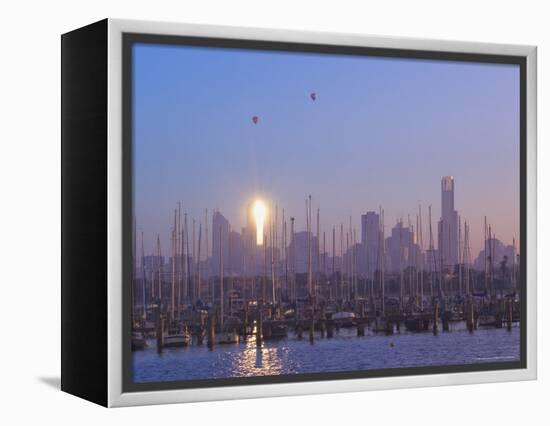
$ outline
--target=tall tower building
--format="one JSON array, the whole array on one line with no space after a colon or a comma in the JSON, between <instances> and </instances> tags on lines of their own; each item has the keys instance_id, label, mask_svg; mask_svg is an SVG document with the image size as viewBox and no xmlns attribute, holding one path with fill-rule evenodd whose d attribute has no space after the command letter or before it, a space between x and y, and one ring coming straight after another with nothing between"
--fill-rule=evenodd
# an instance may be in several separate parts
<instances>
[{"instance_id":1,"label":"tall tower building","mask_svg":"<svg viewBox=\"0 0 550 426\"><path fill-rule=\"evenodd\" d=\"M223 258L224 267L226 270L229 263L228 254L229 256L229 236L230 226L228 221L219 211L215 211L212 217L212 261L212 271L213 275L219 275L220 271L220 246L221 248L221 254Z\"/></svg>"},{"instance_id":2,"label":"tall tower building","mask_svg":"<svg viewBox=\"0 0 550 426\"><path fill-rule=\"evenodd\" d=\"M364 259L364 269L369 279L371 279L378 266L379 245L380 239L380 224L379 215L373 211L368 211L367 213L361 216L361 242L363 249Z\"/></svg>"},{"instance_id":3,"label":"tall tower building","mask_svg":"<svg viewBox=\"0 0 550 426\"><path fill-rule=\"evenodd\" d=\"M438 251L440 258L439 263L445 267L451 267L458 263L458 215L454 205L454 178L451 176L444 176L441 181L441 218L438 225Z\"/></svg>"}]
</instances>

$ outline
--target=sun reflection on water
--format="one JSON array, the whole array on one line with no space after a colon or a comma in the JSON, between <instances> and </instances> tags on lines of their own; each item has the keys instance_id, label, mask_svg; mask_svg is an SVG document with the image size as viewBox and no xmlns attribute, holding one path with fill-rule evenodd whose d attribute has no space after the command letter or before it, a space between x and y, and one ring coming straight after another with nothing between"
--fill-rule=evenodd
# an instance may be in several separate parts
<instances>
[{"instance_id":1,"label":"sun reflection on water","mask_svg":"<svg viewBox=\"0 0 550 426\"><path fill-rule=\"evenodd\" d=\"M233 359L233 373L237 376L277 375L282 373L283 364L277 347L267 347L264 343L260 348L256 344L255 339L252 338L247 340L244 350Z\"/></svg>"}]
</instances>

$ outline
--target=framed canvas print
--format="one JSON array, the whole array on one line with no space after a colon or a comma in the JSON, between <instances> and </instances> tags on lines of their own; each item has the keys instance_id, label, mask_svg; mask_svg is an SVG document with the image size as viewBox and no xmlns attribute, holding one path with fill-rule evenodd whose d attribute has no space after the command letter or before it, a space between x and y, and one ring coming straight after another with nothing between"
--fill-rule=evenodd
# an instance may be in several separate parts
<instances>
[{"instance_id":1,"label":"framed canvas print","mask_svg":"<svg viewBox=\"0 0 550 426\"><path fill-rule=\"evenodd\" d=\"M534 379L536 375L536 55L535 47L130 21L107 19L62 35L62 389L105 406L113 406Z\"/></svg>"}]
</instances>

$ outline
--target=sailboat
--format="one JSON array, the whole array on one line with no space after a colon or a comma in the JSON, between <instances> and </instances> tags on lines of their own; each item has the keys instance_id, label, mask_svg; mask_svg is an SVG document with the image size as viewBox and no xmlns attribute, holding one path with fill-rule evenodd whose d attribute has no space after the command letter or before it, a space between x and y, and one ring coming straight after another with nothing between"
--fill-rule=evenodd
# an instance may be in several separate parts
<instances>
[{"instance_id":1,"label":"sailboat","mask_svg":"<svg viewBox=\"0 0 550 426\"><path fill-rule=\"evenodd\" d=\"M481 314L478 319L478 326L481 327L495 327L497 323L496 318L494 315L488 314Z\"/></svg>"},{"instance_id":2,"label":"sailboat","mask_svg":"<svg viewBox=\"0 0 550 426\"><path fill-rule=\"evenodd\" d=\"M340 327L351 327L355 325L355 315L353 312L341 311L343 312L339 312L332 314L331 319Z\"/></svg>"},{"instance_id":3,"label":"sailboat","mask_svg":"<svg viewBox=\"0 0 550 426\"><path fill-rule=\"evenodd\" d=\"M234 344L239 342L239 336L237 332L233 330L234 331L223 331L217 334L216 337L216 343L221 344Z\"/></svg>"},{"instance_id":4,"label":"sailboat","mask_svg":"<svg viewBox=\"0 0 550 426\"><path fill-rule=\"evenodd\" d=\"M188 346L191 342L192 337L190 332L186 328L178 332L173 331L163 337L163 347L181 347Z\"/></svg>"}]
</instances>

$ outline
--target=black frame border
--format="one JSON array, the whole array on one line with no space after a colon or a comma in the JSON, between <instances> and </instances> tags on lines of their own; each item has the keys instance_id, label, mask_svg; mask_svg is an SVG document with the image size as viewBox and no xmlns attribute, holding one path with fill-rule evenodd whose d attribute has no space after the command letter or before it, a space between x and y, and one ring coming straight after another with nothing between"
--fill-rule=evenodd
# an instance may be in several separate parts
<instances>
[{"instance_id":1,"label":"black frame border","mask_svg":"<svg viewBox=\"0 0 550 426\"><path fill-rule=\"evenodd\" d=\"M104 406L108 406L108 343L107 339L108 319L107 223L108 159L108 57L109 24L107 18L64 34L60 38L61 50L61 218L61 390Z\"/></svg>"},{"instance_id":2,"label":"black frame border","mask_svg":"<svg viewBox=\"0 0 550 426\"><path fill-rule=\"evenodd\" d=\"M527 369L527 203L527 57L521 56L386 48L258 40L148 34L140 33L122 33L122 141L123 145L122 184L123 188L122 215L123 285L122 310L122 392L177 390L267 384L278 384L323 381L458 373L521 369ZM520 225L519 247L521 255L520 272L521 285L520 294L521 311L520 326L520 361L453 365L410 367L370 370L310 373L287 375L188 380L161 382L134 383L132 374L131 329L130 313L132 308L130 294L132 274L131 258L132 248L133 198L132 175L132 84L133 78L132 46L137 43L143 44L172 45L286 52L381 57L400 59L409 59L518 65L520 72Z\"/></svg>"}]
</instances>

